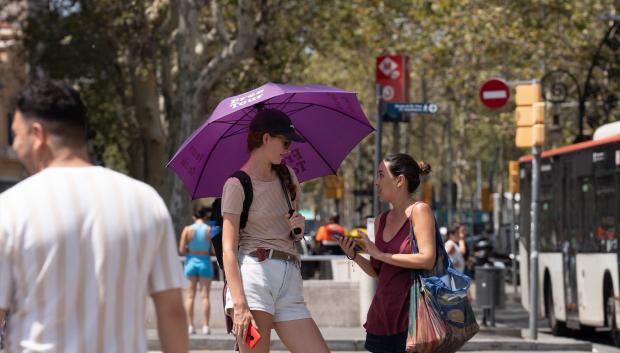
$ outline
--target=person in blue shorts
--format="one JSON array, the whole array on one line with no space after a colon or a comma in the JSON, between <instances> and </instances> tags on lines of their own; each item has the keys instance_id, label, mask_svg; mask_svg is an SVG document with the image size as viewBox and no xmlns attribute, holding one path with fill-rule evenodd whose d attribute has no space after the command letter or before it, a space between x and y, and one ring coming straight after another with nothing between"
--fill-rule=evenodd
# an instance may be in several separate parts
<instances>
[{"instance_id":1,"label":"person in blue shorts","mask_svg":"<svg viewBox=\"0 0 620 353\"><path fill-rule=\"evenodd\" d=\"M211 281L214 276L211 260L212 249L211 236L211 232L212 228L204 221L207 211L204 207L195 210L193 215L194 223L184 228L180 238L179 252L186 257L184 270L185 274L189 281L187 292L186 306L188 321L188 329L190 334L195 334L194 321L194 301L198 285L200 285L200 290L202 302L203 325L202 330L202 334L210 334L209 323L210 310L209 303L209 296Z\"/></svg>"}]
</instances>

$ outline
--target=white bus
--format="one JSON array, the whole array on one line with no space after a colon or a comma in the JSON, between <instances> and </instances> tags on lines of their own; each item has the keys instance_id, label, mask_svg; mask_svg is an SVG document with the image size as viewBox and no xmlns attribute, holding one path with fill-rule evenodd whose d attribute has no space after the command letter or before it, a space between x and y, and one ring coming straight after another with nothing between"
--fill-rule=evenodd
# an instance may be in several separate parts
<instances>
[{"instance_id":1,"label":"white bus","mask_svg":"<svg viewBox=\"0 0 620 353\"><path fill-rule=\"evenodd\" d=\"M595 134L596 139L543 152L541 160L540 219L539 233L540 245L539 262L540 314L547 317L554 334L560 334L567 329L598 328L609 328L616 344L620 346L620 335L618 328L620 321L620 301L612 299L620 295L619 263L620 211L620 124L603 127L605 134ZM520 242L519 251L522 303L527 310L529 306L529 268L531 180L531 156L525 156L519 160L521 193L519 219Z\"/></svg>"}]
</instances>

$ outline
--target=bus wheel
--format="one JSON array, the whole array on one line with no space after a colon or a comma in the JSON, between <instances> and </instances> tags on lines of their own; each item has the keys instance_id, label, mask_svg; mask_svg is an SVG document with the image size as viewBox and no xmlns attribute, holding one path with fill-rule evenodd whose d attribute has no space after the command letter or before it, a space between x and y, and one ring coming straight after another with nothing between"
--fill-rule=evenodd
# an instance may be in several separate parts
<instances>
[{"instance_id":1,"label":"bus wheel","mask_svg":"<svg viewBox=\"0 0 620 353\"><path fill-rule=\"evenodd\" d=\"M553 335L558 336L567 334L567 330L565 322L558 321L555 315L555 311L553 303L552 289L549 286L545 292L545 307L547 312L547 316L551 330Z\"/></svg>"},{"instance_id":2,"label":"bus wheel","mask_svg":"<svg viewBox=\"0 0 620 353\"><path fill-rule=\"evenodd\" d=\"M617 325L615 313L615 305L613 297L608 297L606 303L606 313L610 330L610 336L615 346L620 347L620 330Z\"/></svg>"}]
</instances>

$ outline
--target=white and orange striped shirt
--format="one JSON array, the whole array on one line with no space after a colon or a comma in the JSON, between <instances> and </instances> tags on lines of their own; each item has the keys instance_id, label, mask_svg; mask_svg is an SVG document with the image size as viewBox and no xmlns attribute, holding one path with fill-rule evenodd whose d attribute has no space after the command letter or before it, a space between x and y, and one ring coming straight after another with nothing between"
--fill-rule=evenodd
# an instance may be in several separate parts
<instances>
[{"instance_id":1,"label":"white and orange striped shirt","mask_svg":"<svg viewBox=\"0 0 620 353\"><path fill-rule=\"evenodd\" d=\"M183 286L184 282L181 266L177 256L171 219L163 201L150 186L103 167L48 168L28 178L0 195L0 308L11 312L8 327L8 352L146 352L145 310L148 296L154 293Z\"/></svg>"}]
</instances>

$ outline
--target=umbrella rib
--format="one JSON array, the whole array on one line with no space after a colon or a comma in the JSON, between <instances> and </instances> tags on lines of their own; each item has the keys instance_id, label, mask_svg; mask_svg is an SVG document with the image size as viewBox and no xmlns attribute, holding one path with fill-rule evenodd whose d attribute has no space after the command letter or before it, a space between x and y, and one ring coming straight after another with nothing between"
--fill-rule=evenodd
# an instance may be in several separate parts
<instances>
[{"instance_id":1,"label":"umbrella rib","mask_svg":"<svg viewBox=\"0 0 620 353\"><path fill-rule=\"evenodd\" d=\"M209 124L220 124L233 125L237 124L235 123L240 121L241 120L234 122L236 121L221 121L217 120L219 121L214 121Z\"/></svg>"},{"instance_id":2,"label":"umbrella rib","mask_svg":"<svg viewBox=\"0 0 620 353\"><path fill-rule=\"evenodd\" d=\"M291 93L283 102L277 103L280 105L279 110L283 110L283 109L293 98L296 94L297 93ZM267 100L266 102L268 102Z\"/></svg>"},{"instance_id":3,"label":"umbrella rib","mask_svg":"<svg viewBox=\"0 0 620 353\"><path fill-rule=\"evenodd\" d=\"M296 108L286 113L293 115L299 112L311 107L311 104L304 103L302 103L307 105L297 108Z\"/></svg>"},{"instance_id":4,"label":"umbrella rib","mask_svg":"<svg viewBox=\"0 0 620 353\"><path fill-rule=\"evenodd\" d=\"M312 106L315 106L324 108L340 114L357 122L374 130L374 128L369 124L361 121L357 119L353 116L340 110L338 110L328 106L320 104L303 102L294 102L292 103L299 104L306 104L306 106L295 111L292 112L296 113ZM279 104L277 103L264 103L267 104Z\"/></svg>"},{"instance_id":5,"label":"umbrella rib","mask_svg":"<svg viewBox=\"0 0 620 353\"><path fill-rule=\"evenodd\" d=\"M309 139L307 139L303 133L298 129L295 130L304 137L305 140L306 138L306 143L309 144L316 153L321 159L329 168L333 173L335 175L338 173L323 156L314 145L314 144L311 143Z\"/></svg>"},{"instance_id":6,"label":"umbrella rib","mask_svg":"<svg viewBox=\"0 0 620 353\"><path fill-rule=\"evenodd\" d=\"M220 140L236 136L237 135L243 134L248 132L248 130L244 129L242 129L235 132L233 132L229 134L223 135L220 139Z\"/></svg>"},{"instance_id":7,"label":"umbrella rib","mask_svg":"<svg viewBox=\"0 0 620 353\"><path fill-rule=\"evenodd\" d=\"M222 138L230 137L233 136L237 135L241 133L247 132L247 126L248 128L250 122L243 119L251 112L247 112L241 117L235 121L217 121L211 122L214 124L219 123L217 124L222 124L231 125L231 129L230 127L222 136ZM239 129L230 133L229 135L229 132L234 126L239 126ZM244 123L246 124L241 124Z\"/></svg>"},{"instance_id":8,"label":"umbrella rib","mask_svg":"<svg viewBox=\"0 0 620 353\"><path fill-rule=\"evenodd\" d=\"M237 135L243 133L247 133L248 131L248 125L244 125L242 126L238 126L238 129L234 131L227 131L227 133L222 136L222 138L226 138Z\"/></svg>"},{"instance_id":9,"label":"umbrella rib","mask_svg":"<svg viewBox=\"0 0 620 353\"><path fill-rule=\"evenodd\" d=\"M247 128L249 124L242 125L240 124L236 124L232 122L219 122L220 124L224 124L231 125L231 127L224 133L220 139L229 137L237 135L241 133L244 133L248 131ZM231 132L229 130L236 126L240 127L238 129ZM212 122L215 123L217 122Z\"/></svg>"}]
</instances>

